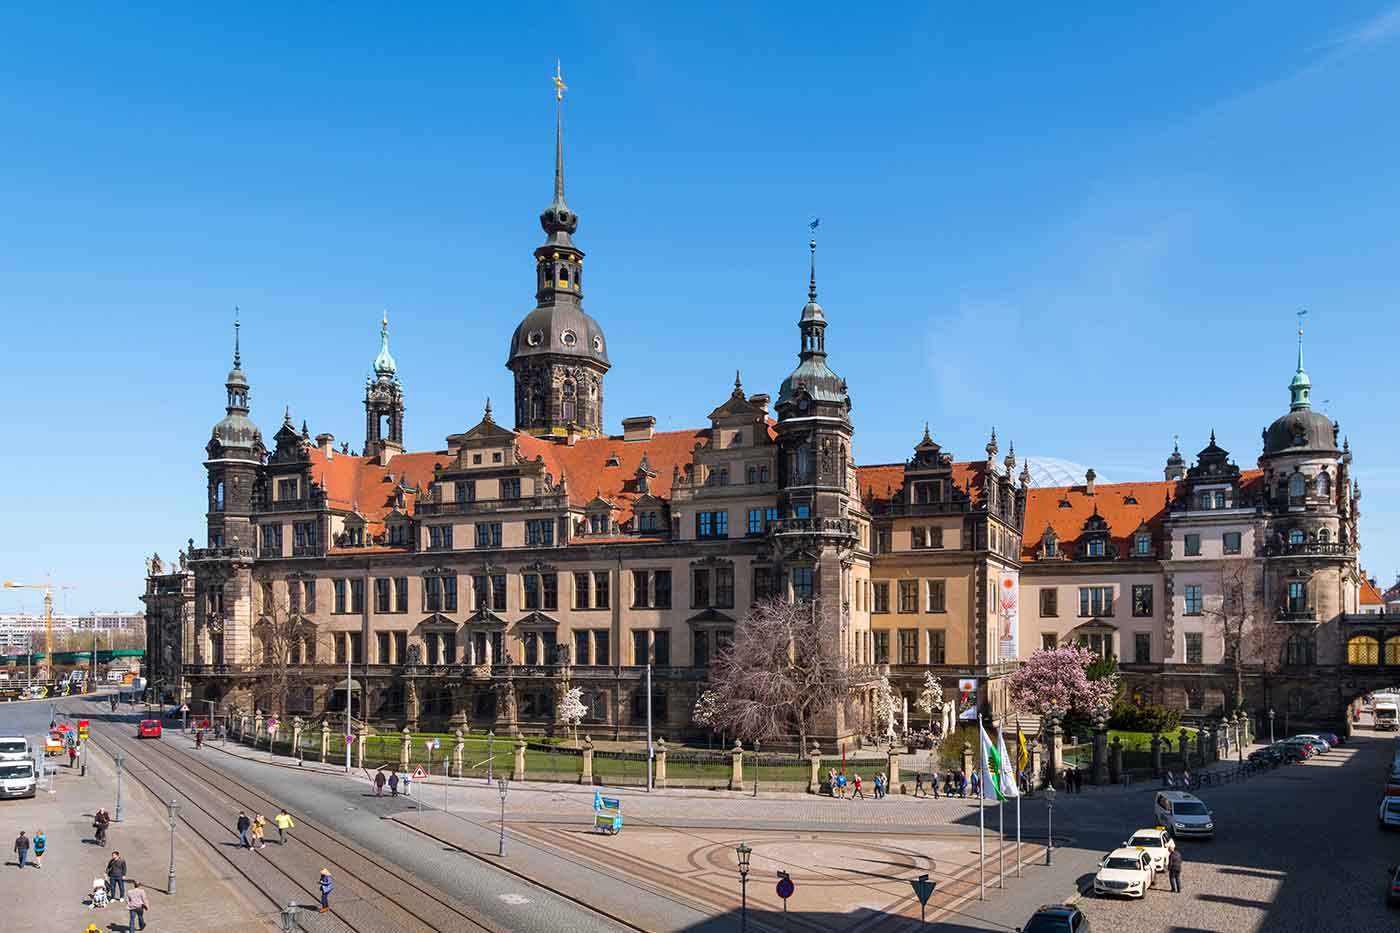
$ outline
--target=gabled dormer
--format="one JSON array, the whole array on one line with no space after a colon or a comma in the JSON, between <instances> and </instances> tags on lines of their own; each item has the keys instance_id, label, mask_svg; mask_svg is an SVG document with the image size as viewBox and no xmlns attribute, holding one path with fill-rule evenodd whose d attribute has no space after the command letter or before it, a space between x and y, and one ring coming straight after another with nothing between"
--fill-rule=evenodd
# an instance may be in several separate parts
<instances>
[{"instance_id":1,"label":"gabled dormer","mask_svg":"<svg viewBox=\"0 0 1400 933\"><path fill-rule=\"evenodd\" d=\"M1198 453L1196 463L1186 473L1185 480L1179 484L1176 502L1172 505L1174 510L1203 511L1238 508L1243 506L1241 491L1241 472L1239 467L1230 460L1229 452L1217 445L1215 431L1211 431L1209 444Z\"/></svg>"},{"instance_id":2,"label":"gabled dormer","mask_svg":"<svg viewBox=\"0 0 1400 933\"><path fill-rule=\"evenodd\" d=\"M617 508L613 502L599 493L584 506L584 516L581 534L587 536L605 536L615 534L617 530L617 526L615 516Z\"/></svg>"},{"instance_id":3,"label":"gabled dormer","mask_svg":"<svg viewBox=\"0 0 1400 933\"><path fill-rule=\"evenodd\" d=\"M1044 560L1063 559L1059 546L1058 536L1053 527L1048 524L1042 533L1037 553L1038 559Z\"/></svg>"},{"instance_id":4,"label":"gabled dormer","mask_svg":"<svg viewBox=\"0 0 1400 933\"><path fill-rule=\"evenodd\" d=\"M670 527L668 502L651 495L642 495L632 505L633 516L629 525L629 531L637 534L648 535L665 534Z\"/></svg>"},{"instance_id":5,"label":"gabled dormer","mask_svg":"<svg viewBox=\"0 0 1400 933\"><path fill-rule=\"evenodd\" d=\"M385 527L383 543L391 547L410 547L413 540L412 519L397 505L385 516L384 523Z\"/></svg>"},{"instance_id":6,"label":"gabled dormer","mask_svg":"<svg viewBox=\"0 0 1400 933\"><path fill-rule=\"evenodd\" d=\"M456 458L449 471L498 469L515 461L514 453L517 439L515 433L498 425L494 421L489 400L487 400L482 421L462 434L450 435L447 439L448 453Z\"/></svg>"},{"instance_id":7,"label":"gabled dormer","mask_svg":"<svg viewBox=\"0 0 1400 933\"><path fill-rule=\"evenodd\" d=\"M1152 531L1146 522L1142 522L1129 538L1129 557L1140 559L1151 558L1155 556L1155 550Z\"/></svg>"},{"instance_id":8,"label":"gabled dormer","mask_svg":"<svg viewBox=\"0 0 1400 933\"><path fill-rule=\"evenodd\" d=\"M770 445L767 428L767 405L768 397L764 395L746 396L741 383L740 374L736 372L735 384L729 398L709 414L712 429L710 447L715 450L721 450Z\"/></svg>"},{"instance_id":9,"label":"gabled dormer","mask_svg":"<svg viewBox=\"0 0 1400 933\"><path fill-rule=\"evenodd\" d=\"M1108 522L1099 512L1095 503L1094 512L1085 520L1076 545L1075 560L1109 560L1118 558L1117 548L1112 539L1111 529Z\"/></svg>"}]
</instances>

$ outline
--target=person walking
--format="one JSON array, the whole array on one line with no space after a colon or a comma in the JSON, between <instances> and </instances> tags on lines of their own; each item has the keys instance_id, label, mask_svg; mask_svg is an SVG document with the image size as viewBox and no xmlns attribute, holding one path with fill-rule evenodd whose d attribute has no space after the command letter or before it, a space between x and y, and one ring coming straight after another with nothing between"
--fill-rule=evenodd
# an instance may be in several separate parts
<instances>
[{"instance_id":1,"label":"person walking","mask_svg":"<svg viewBox=\"0 0 1400 933\"><path fill-rule=\"evenodd\" d=\"M77 750L76 744L70 743L67 748L67 752L68 756L70 769L74 768L76 764Z\"/></svg>"},{"instance_id":2,"label":"person walking","mask_svg":"<svg viewBox=\"0 0 1400 933\"><path fill-rule=\"evenodd\" d=\"M374 779L375 792L376 796L382 796L384 787L386 782L386 778L383 771L379 769Z\"/></svg>"},{"instance_id":3,"label":"person walking","mask_svg":"<svg viewBox=\"0 0 1400 933\"><path fill-rule=\"evenodd\" d=\"M828 784L829 792L834 799L837 795L837 791L836 772L834 768L829 768L828 773Z\"/></svg>"},{"instance_id":4,"label":"person walking","mask_svg":"<svg viewBox=\"0 0 1400 933\"><path fill-rule=\"evenodd\" d=\"M320 873L319 881L320 903L319 912L325 912L329 911L330 907L329 901L330 895L334 888L334 882L328 869L323 868Z\"/></svg>"},{"instance_id":5,"label":"person walking","mask_svg":"<svg viewBox=\"0 0 1400 933\"><path fill-rule=\"evenodd\" d=\"M17 855L17 867L21 869L26 867L31 846L31 841L22 829L14 843L14 850Z\"/></svg>"},{"instance_id":6,"label":"person walking","mask_svg":"<svg viewBox=\"0 0 1400 933\"><path fill-rule=\"evenodd\" d=\"M846 796L847 778L843 771L837 775L836 780L837 796L844 800Z\"/></svg>"},{"instance_id":7,"label":"person walking","mask_svg":"<svg viewBox=\"0 0 1400 933\"><path fill-rule=\"evenodd\" d=\"M241 846L245 848L251 848L249 832L253 823L248 817L244 811L240 811L237 819L236 826L240 841Z\"/></svg>"},{"instance_id":8,"label":"person walking","mask_svg":"<svg viewBox=\"0 0 1400 933\"><path fill-rule=\"evenodd\" d=\"M392 797L397 797L398 795L399 777L396 771L391 771L388 779L388 783Z\"/></svg>"},{"instance_id":9,"label":"person walking","mask_svg":"<svg viewBox=\"0 0 1400 933\"><path fill-rule=\"evenodd\" d=\"M203 729L198 729L195 736L196 742L196 748L198 749L202 748L203 742L203 736L204 734Z\"/></svg>"},{"instance_id":10,"label":"person walking","mask_svg":"<svg viewBox=\"0 0 1400 933\"><path fill-rule=\"evenodd\" d=\"M967 776L963 770L959 769L956 773L956 781L958 793L960 798L965 798L967 795Z\"/></svg>"},{"instance_id":11,"label":"person walking","mask_svg":"<svg viewBox=\"0 0 1400 933\"><path fill-rule=\"evenodd\" d=\"M134 933L138 930L144 930L146 926L145 913L149 906L145 891L140 882L134 881L127 900L127 904L129 916L128 925L128 933Z\"/></svg>"},{"instance_id":12,"label":"person walking","mask_svg":"<svg viewBox=\"0 0 1400 933\"><path fill-rule=\"evenodd\" d=\"M1173 846L1168 853L1168 871L1171 890L1175 893L1181 893L1181 874L1183 859L1180 851Z\"/></svg>"},{"instance_id":13,"label":"person walking","mask_svg":"<svg viewBox=\"0 0 1400 933\"><path fill-rule=\"evenodd\" d=\"M916 771L916 779L914 792L914 796L917 800L921 793L925 793L926 796L923 780L921 772Z\"/></svg>"},{"instance_id":14,"label":"person walking","mask_svg":"<svg viewBox=\"0 0 1400 933\"><path fill-rule=\"evenodd\" d=\"M981 778L979 772L973 772L971 776L971 791L973 798L978 797L980 792Z\"/></svg>"},{"instance_id":15,"label":"person walking","mask_svg":"<svg viewBox=\"0 0 1400 933\"><path fill-rule=\"evenodd\" d=\"M46 837L42 829L36 831L32 839L32 847L34 858L34 863L36 868L42 868L42 862L46 849L47 842Z\"/></svg>"},{"instance_id":16,"label":"person walking","mask_svg":"<svg viewBox=\"0 0 1400 933\"><path fill-rule=\"evenodd\" d=\"M862 788L863 784L862 778L859 773L855 773L853 780L853 790L852 799L860 798L865 800Z\"/></svg>"},{"instance_id":17,"label":"person walking","mask_svg":"<svg viewBox=\"0 0 1400 933\"><path fill-rule=\"evenodd\" d=\"M279 834L279 845L285 845L286 837L286 831L294 827L294 821L288 812L283 808L274 818L274 824L278 830Z\"/></svg>"},{"instance_id":18,"label":"person walking","mask_svg":"<svg viewBox=\"0 0 1400 933\"><path fill-rule=\"evenodd\" d=\"M251 837L253 844L252 848L262 849L266 848L264 837L266 825L266 821L262 814L256 814L251 825Z\"/></svg>"},{"instance_id":19,"label":"person walking","mask_svg":"<svg viewBox=\"0 0 1400 933\"><path fill-rule=\"evenodd\" d=\"M127 870L127 864L118 851L114 851L106 867L106 872L111 897L115 900L126 901L126 893L125 878Z\"/></svg>"},{"instance_id":20,"label":"person walking","mask_svg":"<svg viewBox=\"0 0 1400 933\"><path fill-rule=\"evenodd\" d=\"M95 835L95 843L100 847L106 847L106 842L107 832L110 822L110 817L105 808L99 808L94 816L93 826Z\"/></svg>"},{"instance_id":21,"label":"person walking","mask_svg":"<svg viewBox=\"0 0 1400 933\"><path fill-rule=\"evenodd\" d=\"M873 779L873 791L875 799L881 799L882 789L881 773L877 773Z\"/></svg>"},{"instance_id":22,"label":"person walking","mask_svg":"<svg viewBox=\"0 0 1400 933\"><path fill-rule=\"evenodd\" d=\"M931 772L930 781L931 792L934 799L939 799L939 775L937 771Z\"/></svg>"}]
</instances>

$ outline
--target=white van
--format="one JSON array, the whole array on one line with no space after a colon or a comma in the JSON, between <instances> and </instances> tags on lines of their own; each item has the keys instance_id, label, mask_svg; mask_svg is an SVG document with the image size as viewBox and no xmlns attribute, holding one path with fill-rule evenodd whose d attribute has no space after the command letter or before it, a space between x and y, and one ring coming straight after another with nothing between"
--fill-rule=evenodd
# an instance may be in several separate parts
<instances>
[{"instance_id":1,"label":"white van","mask_svg":"<svg viewBox=\"0 0 1400 933\"><path fill-rule=\"evenodd\" d=\"M1213 814L1200 799L1189 793L1178 791L1161 791L1154 798L1154 810L1157 823L1169 829L1174 837L1190 837L1213 838L1214 834Z\"/></svg>"},{"instance_id":2,"label":"white van","mask_svg":"<svg viewBox=\"0 0 1400 933\"><path fill-rule=\"evenodd\" d=\"M33 761L2 761L0 765L0 797L32 797L36 795L37 784Z\"/></svg>"},{"instance_id":3,"label":"white van","mask_svg":"<svg viewBox=\"0 0 1400 933\"><path fill-rule=\"evenodd\" d=\"M21 736L0 736L0 762L29 761L33 759L33 751L28 740Z\"/></svg>"}]
</instances>

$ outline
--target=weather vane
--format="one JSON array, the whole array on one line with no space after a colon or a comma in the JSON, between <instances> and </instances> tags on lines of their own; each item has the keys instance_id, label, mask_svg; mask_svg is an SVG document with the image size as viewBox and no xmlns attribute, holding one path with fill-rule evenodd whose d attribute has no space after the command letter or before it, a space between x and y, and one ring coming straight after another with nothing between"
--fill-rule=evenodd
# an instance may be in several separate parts
<instances>
[{"instance_id":1,"label":"weather vane","mask_svg":"<svg viewBox=\"0 0 1400 933\"><path fill-rule=\"evenodd\" d=\"M556 96L556 101L562 101L564 93L568 89L562 78L561 62L558 58L556 61L556 73L553 80Z\"/></svg>"}]
</instances>

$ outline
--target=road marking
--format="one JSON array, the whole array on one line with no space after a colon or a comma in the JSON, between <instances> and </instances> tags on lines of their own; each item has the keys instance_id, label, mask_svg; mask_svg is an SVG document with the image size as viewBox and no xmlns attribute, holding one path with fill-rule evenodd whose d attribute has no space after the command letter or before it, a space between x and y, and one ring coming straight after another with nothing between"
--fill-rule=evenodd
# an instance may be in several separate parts
<instances>
[{"instance_id":1,"label":"road marking","mask_svg":"<svg viewBox=\"0 0 1400 933\"><path fill-rule=\"evenodd\" d=\"M519 894L503 894L498 897L504 902L515 906L519 906L530 903L529 899Z\"/></svg>"}]
</instances>

